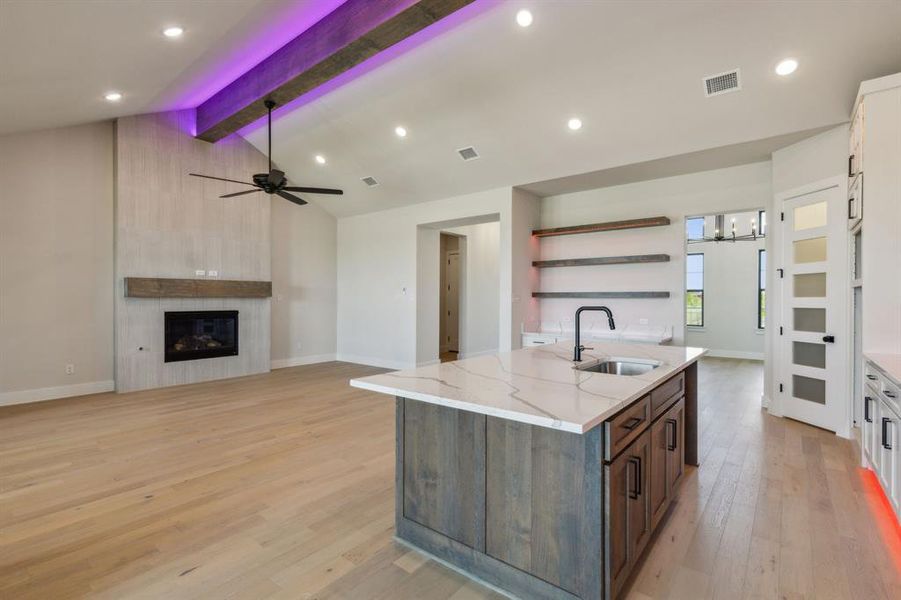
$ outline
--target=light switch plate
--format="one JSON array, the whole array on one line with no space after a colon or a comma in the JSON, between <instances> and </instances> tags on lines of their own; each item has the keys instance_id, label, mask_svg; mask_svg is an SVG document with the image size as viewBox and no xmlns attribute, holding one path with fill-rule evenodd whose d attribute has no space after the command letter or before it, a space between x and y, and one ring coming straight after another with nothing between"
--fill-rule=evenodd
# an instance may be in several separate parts
<instances>
[{"instance_id":1,"label":"light switch plate","mask_svg":"<svg viewBox=\"0 0 901 600\"><path fill-rule=\"evenodd\" d=\"M206 271L204 270L195 270L195 276L201 277L206 275Z\"/></svg>"},{"instance_id":2,"label":"light switch plate","mask_svg":"<svg viewBox=\"0 0 901 600\"><path fill-rule=\"evenodd\" d=\"M218 277L218 271L216 270L211 270L206 274L210 277Z\"/></svg>"}]
</instances>

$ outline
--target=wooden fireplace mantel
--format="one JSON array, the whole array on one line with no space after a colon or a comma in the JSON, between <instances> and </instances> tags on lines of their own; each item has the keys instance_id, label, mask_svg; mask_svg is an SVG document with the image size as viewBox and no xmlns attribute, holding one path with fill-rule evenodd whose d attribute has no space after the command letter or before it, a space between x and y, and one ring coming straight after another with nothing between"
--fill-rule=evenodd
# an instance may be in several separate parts
<instances>
[{"instance_id":1,"label":"wooden fireplace mantel","mask_svg":"<svg viewBox=\"0 0 901 600\"><path fill-rule=\"evenodd\" d=\"M151 278L125 277L125 297L140 298L268 298L272 296L272 281L266 281L203 279Z\"/></svg>"}]
</instances>

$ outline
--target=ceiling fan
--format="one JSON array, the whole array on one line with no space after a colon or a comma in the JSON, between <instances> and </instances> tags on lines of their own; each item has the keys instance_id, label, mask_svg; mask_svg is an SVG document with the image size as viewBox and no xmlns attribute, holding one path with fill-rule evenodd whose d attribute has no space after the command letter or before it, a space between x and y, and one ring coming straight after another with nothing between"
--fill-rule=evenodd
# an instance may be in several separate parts
<instances>
[{"instance_id":1,"label":"ceiling fan","mask_svg":"<svg viewBox=\"0 0 901 600\"><path fill-rule=\"evenodd\" d=\"M271 122L272 109L277 105L273 100L266 100L264 104L268 110L268 146L269 172L252 175L253 183L245 182L224 178L192 173L188 174L192 176L253 186L253 189L223 195L219 198L228 198L263 191L269 194L275 194L298 205L306 205L308 201L288 192L296 192L318 194L342 195L343 191L339 189L287 186L287 179L284 172L277 169L272 169L271 150L271 143L272 139Z\"/></svg>"}]
</instances>

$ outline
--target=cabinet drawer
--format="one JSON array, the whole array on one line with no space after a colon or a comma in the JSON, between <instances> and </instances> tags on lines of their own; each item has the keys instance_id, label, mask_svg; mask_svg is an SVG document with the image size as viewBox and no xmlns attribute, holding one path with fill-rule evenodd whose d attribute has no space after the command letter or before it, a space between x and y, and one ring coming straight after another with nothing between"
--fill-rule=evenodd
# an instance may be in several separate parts
<instances>
[{"instance_id":1,"label":"cabinet drawer","mask_svg":"<svg viewBox=\"0 0 901 600\"><path fill-rule=\"evenodd\" d=\"M652 391L650 395L652 420L656 419L659 416L668 408L670 401L679 396L684 394L684 371L680 373L668 380Z\"/></svg>"},{"instance_id":2,"label":"cabinet drawer","mask_svg":"<svg viewBox=\"0 0 901 600\"><path fill-rule=\"evenodd\" d=\"M613 418L604 423L605 442L604 455L604 460L610 461L642 433L650 422L650 394L635 402L632 406Z\"/></svg>"}]
</instances>

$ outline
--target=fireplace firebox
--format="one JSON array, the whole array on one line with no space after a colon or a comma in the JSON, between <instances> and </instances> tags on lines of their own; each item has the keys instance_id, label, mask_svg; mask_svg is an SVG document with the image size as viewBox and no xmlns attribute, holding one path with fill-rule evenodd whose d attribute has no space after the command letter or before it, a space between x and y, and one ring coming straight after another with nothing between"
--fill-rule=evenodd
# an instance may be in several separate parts
<instances>
[{"instance_id":1,"label":"fireplace firebox","mask_svg":"<svg viewBox=\"0 0 901 600\"><path fill-rule=\"evenodd\" d=\"M177 311L173 312L165 312L165 362L172 362L238 355L238 311Z\"/></svg>"}]
</instances>

